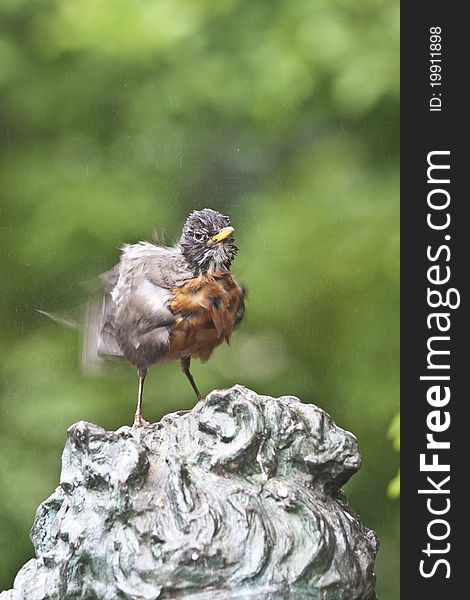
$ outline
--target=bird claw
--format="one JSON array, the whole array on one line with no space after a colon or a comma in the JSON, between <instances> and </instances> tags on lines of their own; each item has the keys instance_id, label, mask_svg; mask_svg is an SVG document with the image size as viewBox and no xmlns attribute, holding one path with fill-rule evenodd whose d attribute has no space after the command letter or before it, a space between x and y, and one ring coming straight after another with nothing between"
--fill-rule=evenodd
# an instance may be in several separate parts
<instances>
[{"instance_id":1,"label":"bird claw","mask_svg":"<svg viewBox=\"0 0 470 600\"><path fill-rule=\"evenodd\" d=\"M149 422L144 419L141 413L136 413L134 420L133 427L134 428L139 428L144 426L149 425Z\"/></svg>"}]
</instances>

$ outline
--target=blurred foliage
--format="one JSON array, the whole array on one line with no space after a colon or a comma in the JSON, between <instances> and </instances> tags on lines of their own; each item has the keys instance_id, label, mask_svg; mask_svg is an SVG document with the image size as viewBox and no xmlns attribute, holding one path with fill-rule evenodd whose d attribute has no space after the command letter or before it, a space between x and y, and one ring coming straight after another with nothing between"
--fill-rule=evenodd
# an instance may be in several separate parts
<instances>
[{"instance_id":1,"label":"blurred foliage","mask_svg":"<svg viewBox=\"0 0 470 600\"><path fill-rule=\"evenodd\" d=\"M390 426L388 434L389 438L392 440L394 448L398 453L400 450L400 413L397 413L393 419ZM398 499L400 495L400 469L394 477L389 484L388 489L388 493L391 498Z\"/></svg>"},{"instance_id":2,"label":"blurred foliage","mask_svg":"<svg viewBox=\"0 0 470 600\"><path fill-rule=\"evenodd\" d=\"M110 365L101 376L90 377L79 370L79 334L46 319L33 309L77 314L94 277L118 260L120 243L149 237L154 229L176 242L185 217L191 210L208 206L230 214L240 249L233 271L248 287L247 315L228 348L220 348L208 364L193 369L202 392L239 382L269 395L293 394L324 407L339 425L356 433L363 456L363 468L346 489L353 506L382 539L377 566L379 598L389 600L398 598L398 504L387 497L387 485L397 471L398 457L386 435L398 403L399 282L398 147L398 2L382 0L292 2L277 0L80 0L3 0L0 6L0 76L1 180L0 245L1 278L0 483L0 589L11 587L14 574L33 553L27 536L37 506L57 486L66 428L80 418L113 429L132 421L137 386L135 372L124 365ZM154 420L169 411L193 406L193 394L176 364L155 367L148 376L144 406L146 418Z\"/></svg>"}]
</instances>

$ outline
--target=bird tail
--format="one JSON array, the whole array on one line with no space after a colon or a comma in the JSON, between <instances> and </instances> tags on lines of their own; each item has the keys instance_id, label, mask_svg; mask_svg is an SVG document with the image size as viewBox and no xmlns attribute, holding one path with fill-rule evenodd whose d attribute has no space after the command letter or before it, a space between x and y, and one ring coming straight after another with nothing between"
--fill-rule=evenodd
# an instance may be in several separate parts
<instances>
[{"instance_id":1,"label":"bird tail","mask_svg":"<svg viewBox=\"0 0 470 600\"><path fill-rule=\"evenodd\" d=\"M122 352L118 345L114 336L114 330L115 306L110 294L106 293L100 298L93 298L85 306L83 321L82 358L82 368L86 371L92 373L98 373L102 370L103 362L103 358L118 359L123 359Z\"/></svg>"},{"instance_id":2,"label":"bird tail","mask_svg":"<svg viewBox=\"0 0 470 600\"><path fill-rule=\"evenodd\" d=\"M104 358L123 359L122 353L114 337L114 304L110 295L106 293L100 297L96 296L90 299L81 309L82 316L77 318L57 314L38 309L36 311L62 326L80 331L81 335L81 367L85 373L95 375L103 371Z\"/></svg>"}]
</instances>

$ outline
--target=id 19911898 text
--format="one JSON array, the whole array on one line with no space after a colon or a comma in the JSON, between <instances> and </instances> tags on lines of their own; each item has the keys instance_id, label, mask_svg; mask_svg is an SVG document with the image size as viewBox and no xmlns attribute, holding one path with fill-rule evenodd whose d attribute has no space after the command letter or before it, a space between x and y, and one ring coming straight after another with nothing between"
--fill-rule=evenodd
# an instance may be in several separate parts
<instances>
[{"instance_id":1,"label":"id 19911898 text","mask_svg":"<svg viewBox=\"0 0 470 600\"><path fill-rule=\"evenodd\" d=\"M432 95L429 101L429 110L432 112L440 112L442 108L442 39L441 35L442 31L440 26L429 27L429 84L431 88Z\"/></svg>"}]
</instances>

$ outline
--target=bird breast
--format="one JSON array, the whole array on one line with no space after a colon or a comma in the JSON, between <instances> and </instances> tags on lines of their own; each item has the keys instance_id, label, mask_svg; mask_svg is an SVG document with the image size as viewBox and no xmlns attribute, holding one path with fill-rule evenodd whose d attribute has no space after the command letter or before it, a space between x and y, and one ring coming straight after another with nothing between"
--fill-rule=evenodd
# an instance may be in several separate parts
<instances>
[{"instance_id":1,"label":"bird breast","mask_svg":"<svg viewBox=\"0 0 470 600\"><path fill-rule=\"evenodd\" d=\"M192 356L205 361L209 358L215 347L224 341L228 342L231 334L237 322L237 314L243 299L243 291L240 285L236 283L229 272L221 272L202 275L172 289L172 298L169 303L169 307L176 319L170 330L170 347L166 358L172 360Z\"/></svg>"}]
</instances>

